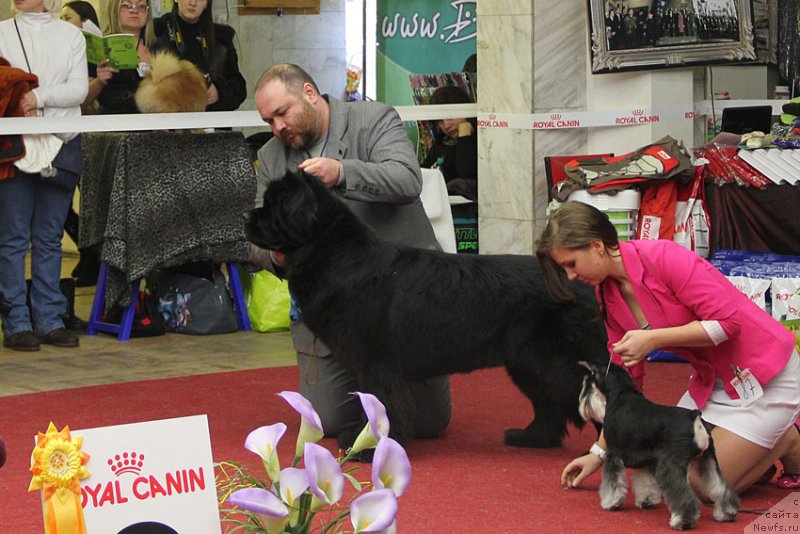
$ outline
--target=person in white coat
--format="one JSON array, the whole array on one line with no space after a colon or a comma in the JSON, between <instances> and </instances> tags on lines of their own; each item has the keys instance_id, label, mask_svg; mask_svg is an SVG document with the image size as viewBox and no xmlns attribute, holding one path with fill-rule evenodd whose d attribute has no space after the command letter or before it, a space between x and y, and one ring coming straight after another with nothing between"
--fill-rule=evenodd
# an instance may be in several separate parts
<instances>
[{"instance_id":1,"label":"person in white coat","mask_svg":"<svg viewBox=\"0 0 800 534\"><path fill-rule=\"evenodd\" d=\"M66 300L59 287L62 257L61 246L65 220L82 168L80 137L75 133L57 133L25 136L26 156L14 164L18 167L14 176L0 181L0 294L4 305L0 314L5 347L13 350L36 351L43 342L61 347L79 346L78 336L64 328L62 317L66 311ZM84 37L78 28L53 16L59 6L53 4L59 0L14 0L15 17L0 22L0 54L13 66L38 76L38 86L22 96L20 104L25 116L50 118L80 116L80 106L89 91ZM25 256L31 250L31 276L30 309L26 302Z\"/></svg>"}]
</instances>

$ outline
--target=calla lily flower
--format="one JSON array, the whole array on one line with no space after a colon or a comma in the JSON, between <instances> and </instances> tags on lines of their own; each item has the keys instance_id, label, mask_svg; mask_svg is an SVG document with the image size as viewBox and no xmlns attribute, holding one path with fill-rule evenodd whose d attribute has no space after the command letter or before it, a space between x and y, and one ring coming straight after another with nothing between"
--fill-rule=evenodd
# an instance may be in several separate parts
<instances>
[{"instance_id":1,"label":"calla lily flower","mask_svg":"<svg viewBox=\"0 0 800 534\"><path fill-rule=\"evenodd\" d=\"M305 442L317 443L324 435L321 419L309 401L299 393L290 391L284 391L277 394L289 403L291 407L301 415L301 423L299 432L297 438L295 456L298 458L303 455Z\"/></svg>"},{"instance_id":2,"label":"calla lily flower","mask_svg":"<svg viewBox=\"0 0 800 534\"><path fill-rule=\"evenodd\" d=\"M359 435L351 449L350 453L355 453L375 447L382 438L388 435L390 426L388 417L384 405L373 395L367 393L355 392L359 397L365 412L368 419L368 423Z\"/></svg>"},{"instance_id":3,"label":"calla lily flower","mask_svg":"<svg viewBox=\"0 0 800 534\"><path fill-rule=\"evenodd\" d=\"M381 532L389 528L394 522L398 507L397 499L394 492L388 489L379 489L360 496L353 501L350 507L350 517L355 533L368 532Z\"/></svg>"},{"instance_id":4,"label":"calla lily flower","mask_svg":"<svg viewBox=\"0 0 800 534\"><path fill-rule=\"evenodd\" d=\"M411 481L411 465L406 452L400 444L391 438L385 437L379 441L374 454L372 468L372 483L377 488L391 489L397 497L401 496Z\"/></svg>"},{"instance_id":5,"label":"calla lily flower","mask_svg":"<svg viewBox=\"0 0 800 534\"><path fill-rule=\"evenodd\" d=\"M271 481L278 480L280 469L279 460L277 452L277 445L288 427L282 423L277 423L272 425L260 427L252 431L247 437L245 443L245 448L261 457L265 468Z\"/></svg>"},{"instance_id":6,"label":"calla lily flower","mask_svg":"<svg viewBox=\"0 0 800 534\"><path fill-rule=\"evenodd\" d=\"M266 529L268 534L277 534L283 532L289 518L289 512L285 504L276 496L272 493L262 488L245 488L233 492L228 498L228 502L235 505L244 510L258 514L259 518Z\"/></svg>"},{"instance_id":7,"label":"calla lily flower","mask_svg":"<svg viewBox=\"0 0 800 534\"><path fill-rule=\"evenodd\" d=\"M281 471L280 475L279 490L280 498L290 509L289 523L293 526L297 524L299 516L299 500L308 487L308 479L304 469L294 468L286 468Z\"/></svg>"},{"instance_id":8,"label":"calla lily flower","mask_svg":"<svg viewBox=\"0 0 800 534\"><path fill-rule=\"evenodd\" d=\"M306 443L304 458L305 469L310 490L314 496L311 507L312 511L320 510L323 506L337 503L341 498L343 493L345 480L338 462L330 451L314 443Z\"/></svg>"}]
</instances>

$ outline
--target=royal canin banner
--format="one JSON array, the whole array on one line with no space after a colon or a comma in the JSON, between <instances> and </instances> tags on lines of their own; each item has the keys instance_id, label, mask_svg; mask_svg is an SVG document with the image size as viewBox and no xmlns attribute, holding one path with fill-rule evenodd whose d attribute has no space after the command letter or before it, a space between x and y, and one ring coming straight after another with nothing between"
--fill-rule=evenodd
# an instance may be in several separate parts
<instances>
[{"instance_id":1,"label":"royal canin banner","mask_svg":"<svg viewBox=\"0 0 800 534\"><path fill-rule=\"evenodd\" d=\"M526 114L478 113L478 127L490 129L516 129L541 130L643 125L678 120L692 120L699 115L694 109L674 107L670 108L635 108L628 110L594 111L561 112Z\"/></svg>"},{"instance_id":2,"label":"royal canin banner","mask_svg":"<svg viewBox=\"0 0 800 534\"><path fill-rule=\"evenodd\" d=\"M145 523L159 523L160 532L203 534L221 534L209 429L206 415L186 417L82 430L73 430L71 434L83 437L82 450L91 456L86 466L91 476L81 481L81 498L88 533L117 533L128 527Z\"/></svg>"}]
</instances>

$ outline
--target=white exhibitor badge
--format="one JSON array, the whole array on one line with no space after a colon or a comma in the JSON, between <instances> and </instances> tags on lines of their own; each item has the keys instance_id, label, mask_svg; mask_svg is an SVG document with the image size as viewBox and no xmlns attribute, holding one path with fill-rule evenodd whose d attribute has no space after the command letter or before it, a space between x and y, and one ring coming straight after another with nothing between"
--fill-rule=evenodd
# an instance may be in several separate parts
<instances>
[{"instance_id":1,"label":"white exhibitor badge","mask_svg":"<svg viewBox=\"0 0 800 534\"><path fill-rule=\"evenodd\" d=\"M207 415L186 417L82 430L71 430L72 435L83 436L82 450L90 456L87 466L90 477L81 481L82 503L88 533L117 534L121 532L150 532L188 534L217 534L221 533ZM150 530L139 530L147 523Z\"/></svg>"}]
</instances>

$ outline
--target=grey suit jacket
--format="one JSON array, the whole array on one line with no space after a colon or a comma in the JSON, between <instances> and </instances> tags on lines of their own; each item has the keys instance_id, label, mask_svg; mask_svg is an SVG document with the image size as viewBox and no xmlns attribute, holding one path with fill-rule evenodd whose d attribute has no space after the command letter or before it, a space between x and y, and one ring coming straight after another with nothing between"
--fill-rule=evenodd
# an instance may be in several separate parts
<instances>
[{"instance_id":1,"label":"grey suit jacket","mask_svg":"<svg viewBox=\"0 0 800 534\"><path fill-rule=\"evenodd\" d=\"M374 102L344 103L326 95L330 108L329 138L324 156L342 161L342 181L332 189L357 216L387 241L423 248L440 249L419 197L422 187L422 180L417 158L397 112L385 104ZM269 182L281 178L288 172L298 172L298 165L310 156L306 153L286 146L274 137L258 151L259 168L256 206L262 206L264 192ZM315 336L303 323L295 322L291 328L296 350L321 356L331 353L319 340L314 348Z\"/></svg>"}]
</instances>

